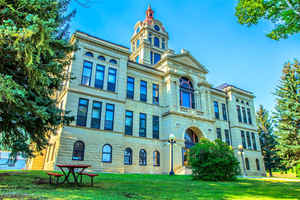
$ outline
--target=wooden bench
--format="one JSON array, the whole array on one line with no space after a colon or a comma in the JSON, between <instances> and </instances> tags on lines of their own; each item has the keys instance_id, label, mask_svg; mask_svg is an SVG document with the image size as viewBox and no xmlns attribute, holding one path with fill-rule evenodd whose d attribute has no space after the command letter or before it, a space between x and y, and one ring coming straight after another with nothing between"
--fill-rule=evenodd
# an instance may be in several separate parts
<instances>
[{"instance_id":1,"label":"wooden bench","mask_svg":"<svg viewBox=\"0 0 300 200\"><path fill-rule=\"evenodd\" d=\"M91 186L93 186L93 178L96 176L98 176L98 174L91 173L87 173L81 172L83 173L78 173L78 174L80 177L80 182L82 185L82 176L89 176L91 179Z\"/></svg>"},{"instance_id":2,"label":"wooden bench","mask_svg":"<svg viewBox=\"0 0 300 200\"><path fill-rule=\"evenodd\" d=\"M48 172L47 175L49 175L49 184L52 184L52 176L56 177L56 184L59 184L59 178L63 176L64 176L64 175L57 173L52 172Z\"/></svg>"}]
</instances>

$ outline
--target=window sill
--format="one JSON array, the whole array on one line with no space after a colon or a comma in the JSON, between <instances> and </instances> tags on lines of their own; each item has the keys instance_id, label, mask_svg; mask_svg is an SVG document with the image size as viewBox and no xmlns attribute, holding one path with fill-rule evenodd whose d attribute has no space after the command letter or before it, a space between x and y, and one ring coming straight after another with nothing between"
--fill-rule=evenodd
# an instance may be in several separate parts
<instances>
[{"instance_id":1,"label":"window sill","mask_svg":"<svg viewBox=\"0 0 300 200\"><path fill-rule=\"evenodd\" d=\"M106 92L114 94L119 94L115 91L112 91L99 88L94 87L81 84L79 84L79 86L88 88L103 92Z\"/></svg>"}]
</instances>

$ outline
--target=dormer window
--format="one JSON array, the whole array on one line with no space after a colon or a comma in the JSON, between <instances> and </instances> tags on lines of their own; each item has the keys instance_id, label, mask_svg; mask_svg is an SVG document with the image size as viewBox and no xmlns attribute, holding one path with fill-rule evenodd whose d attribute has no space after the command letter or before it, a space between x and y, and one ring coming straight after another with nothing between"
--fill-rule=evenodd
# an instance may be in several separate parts
<instances>
[{"instance_id":1,"label":"dormer window","mask_svg":"<svg viewBox=\"0 0 300 200\"><path fill-rule=\"evenodd\" d=\"M98 59L102 61L105 61L105 57L103 56L98 56Z\"/></svg>"},{"instance_id":2,"label":"dormer window","mask_svg":"<svg viewBox=\"0 0 300 200\"><path fill-rule=\"evenodd\" d=\"M93 57L93 53L89 52L87 52L86 51L85 56Z\"/></svg>"},{"instance_id":3,"label":"dormer window","mask_svg":"<svg viewBox=\"0 0 300 200\"><path fill-rule=\"evenodd\" d=\"M160 31L160 27L158 25L154 25L154 29L157 31Z\"/></svg>"}]
</instances>

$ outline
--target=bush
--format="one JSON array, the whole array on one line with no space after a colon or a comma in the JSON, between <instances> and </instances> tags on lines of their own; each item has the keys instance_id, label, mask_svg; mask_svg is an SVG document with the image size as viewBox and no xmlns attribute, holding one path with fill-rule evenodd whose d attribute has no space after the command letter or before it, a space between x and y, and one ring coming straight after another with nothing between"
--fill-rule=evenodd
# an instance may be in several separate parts
<instances>
[{"instance_id":1,"label":"bush","mask_svg":"<svg viewBox=\"0 0 300 200\"><path fill-rule=\"evenodd\" d=\"M300 179L300 164L297 164L296 167L296 177L299 177Z\"/></svg>"},{"instance_id":2,"label":"bush","mask_svg":"<svg viewBox=\"0 0 300 200\"><path fill-rule=\"evenodd\" d=\"M219 140L211 141L202 137L199 142L190 149L189 156L189 163L192 168L192 175L194 179L201 180L221 181L234 180L236 179L236 176L240 174L239 162L235 156L233 151L231 147Z\"/></svg>"}]
</instances>

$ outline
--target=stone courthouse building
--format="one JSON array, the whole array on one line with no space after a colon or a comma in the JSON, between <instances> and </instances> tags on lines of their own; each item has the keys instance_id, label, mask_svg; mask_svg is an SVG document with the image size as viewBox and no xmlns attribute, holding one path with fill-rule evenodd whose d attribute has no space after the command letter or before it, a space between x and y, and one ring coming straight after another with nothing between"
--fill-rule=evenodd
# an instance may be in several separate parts
<instances>
[{"instance_id":1,"label":"stone courthouse building","mask_svg":"<svg viewBox=\"0 0 300 200\"><path fill-rule=\"evenodd\" d=\"M27 162L27 168L32 169L54 170L56 164L90 164L93 171L125 173L168 173L170 169L170 146L168 139L170 134L174 134L177 138L174 147L174 165L175 173L183 174L187 172L187 151L202 138L207 138L211 140L219 139L232 146L241 164L241 156L238 152L238 145L243 145L246 171L248 175L265 175L263 160L256 125L253 93L228 84L223 84L218 87L214 87L207 81L206 76L209 71L186 50L176 53L168 47L169 36L167 30L159 20L155 19L153 10L149 7L146 12L146 19L135 24L133 34L131 38L131 49L96 37L80 31L75 32L70 41L78 44L79 50L74 53L75 58L66 72L77 78L65 83L63 88L57 95L61 108L72 112L69 114L75 116L75 121L68 126L64 126L57 130L57 134L50 139L50 144L43 154Z\"/></svg>"}]
</instances>

